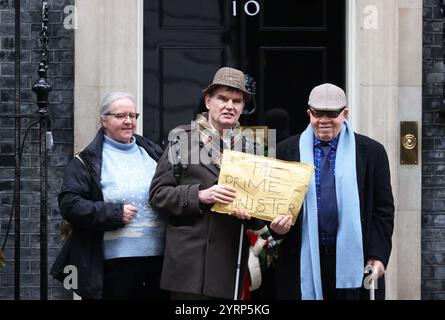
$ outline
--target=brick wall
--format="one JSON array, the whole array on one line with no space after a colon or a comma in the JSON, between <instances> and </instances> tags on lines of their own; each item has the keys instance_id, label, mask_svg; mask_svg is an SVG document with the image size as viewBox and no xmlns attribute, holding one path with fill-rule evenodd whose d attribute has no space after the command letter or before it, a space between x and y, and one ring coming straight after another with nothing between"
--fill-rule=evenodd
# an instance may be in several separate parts
<instances>
[{"instance_id":1,"label":"brick wall","mask_svg":"<svg viewBox=\"0 0 445 320\"><path fill-rule=\"evenodd\" d=\"M445 103L442 103L445 76L444 53L444 25L439 0L424 0L423 23L423 128L423 150L422 155L423 159L422 200L422 299L441 300L445 299Z\"/></svg>"},{"instance_id":2,"label":"brick wall","mask_svg":"<svg viewBox=\"0 0 445 320\"><path fill-rule=\"evenodd\" d=\"M56 198L64 167L72 157L73 149L73 114L74 32L64 28L63 23L66 16L63 9L68 5L73 4L74 0L49 0L49 60L48 79L54 87L49 97L49 108L55 145L50 152L48 166L48 181L49 185L48 202L48 271L60 248L61 242L58 228L60 221ZM39 233L40 200L38 140L38 130L35 126L26 141L22 159L21 224L21 299L40 299L40 266ZM39 35L41 28L41 0L21 0L21 53L22 113L36 113L37 109L35 102L36 97L31 88L34 82L38 79L37 68L40 61L40 48ZM14 81L14 0L0 0L0 114L14 114L15 99ZM11 209L14 180L14 120L0 117L0 246L3 242ZM0 299L14 299L14 224L12 224L10 236L5 251L7 267L0 269ZM49 276L48 281L48 299L65 299L72 296ZM30 119L21 121L24 130L30 122Z\"/></svg>"}]
</instances>

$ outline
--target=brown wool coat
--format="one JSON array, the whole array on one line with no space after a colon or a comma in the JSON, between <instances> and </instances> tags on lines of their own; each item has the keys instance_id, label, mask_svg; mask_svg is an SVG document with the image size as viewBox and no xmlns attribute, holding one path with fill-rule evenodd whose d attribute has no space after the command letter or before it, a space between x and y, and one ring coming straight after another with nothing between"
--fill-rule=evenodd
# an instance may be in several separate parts
<instances>
[{"instance_id":1,"label":"brown wool coat","mask_svg":"<svg viewBox=\"0 0 445 320\"><path fill-rule=\"evenodd\" d=\"M186 134L182 135L180 140L182 160L188 159L187 167L182 173L178 184L174 178L172 166L168 159L169 148L165 151L158 164L156 172L152 182L150 193L150 202L153 209L161 215L168 219L164 260L161 282L161 287L167 290L199 294L225 299L233 299L234 295L240 234L241 220L231 216L210 211L210 206L200 204L198 198L198 190L209 188L217 183L219 170L214 164L206 164L202 163L190 164L192 154L196 156L205 151L196 134L191 134L190 126L182 126L176 129L184 129ZM247 269L248 245L248 239L244 233L241 268L238 294L243 286ZM259 229L265 224L260 221L252 219L247 225L248 228Z\"/></svg>"}]
</instances>

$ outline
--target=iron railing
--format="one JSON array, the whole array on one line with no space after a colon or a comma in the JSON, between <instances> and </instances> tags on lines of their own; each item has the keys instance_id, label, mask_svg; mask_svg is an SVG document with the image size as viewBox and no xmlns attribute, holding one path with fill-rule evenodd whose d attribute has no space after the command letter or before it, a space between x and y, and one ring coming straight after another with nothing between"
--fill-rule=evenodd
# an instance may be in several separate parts
<instances>
[{"instance_id":1,"label":"iron railing","mask_svg":"<svg viewBox=\"0 0 445 320\"><path fill-rule=\"evenodd\" d=\"M49 131L50 123L48 108L48 95L52 88L51 84L47 80L49 35L48 30L48 6L47 1L42 1L42 29L40 33L41 53L41 59L38 69L39 80L35 82L32 88L37 97L38 110L37 114L22 114L20 109L21 105L21 80L20 63L21 45L20 14L21 8L20 1L15 1L15 114L1 114L0 117L15 119L15 180L12 209L15 217L14 236L14 299L20 300L20 269L21 261L20 257L21 251L20 234L21 236L21 198L20 194L21 180L21 158L25 139L27 134L33 125L39 124L39 147L40 169L40 300L47 300L48 284L48 265L47 253L48 249L47 236L47 219L48 207L47 203L48 185L47 180L48 170L47 166L48 146L52 146L52 137ZM27 118L35 118L36 121L31 122L27 129L22 142L21 131L21 120ZM7 241L12 220L12 211L8 229L6 233L2 248L2 252Z\"/></svg>"}]
</instances>

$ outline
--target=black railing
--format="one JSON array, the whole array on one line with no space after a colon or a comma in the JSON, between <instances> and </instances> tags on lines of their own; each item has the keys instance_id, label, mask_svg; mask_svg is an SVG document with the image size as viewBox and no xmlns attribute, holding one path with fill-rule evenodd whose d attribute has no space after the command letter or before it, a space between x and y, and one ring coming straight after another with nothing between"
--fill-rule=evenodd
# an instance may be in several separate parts
<instances>
[{"instance_id":1,"label":"black railing","mask_svg":"<svg viewBox=\"0 0 445 320\"><path fill-rule=\"evenodd\" d=\"M40 168L40 300L47 300L48 283L47 250L47 215L48 211L47 202L48 187L47 178L48 171L47 164L48 148L52 143L52 137L48 129L50 126L48 107L48 96L52 87L47 81L48 57L48 6L47 1L42 1L42 29L40 34L41 52L41 59L38 69L39 80L35 82L32 88L37 97L38 110L37 114L22 114L20 109L21 105L21 81L20 62L21 47L20 12L21 10L20 1L15 1L15 114L1 114L0 117L7 118L15 118L15 181L12 208L9 224L2 247L2 253L6 245L12 220L12 213L14 212L15 221L14 232L14 299L20 300L20 269L21 261L20 257L21 249L21 245L20 240L21 230L20 226L21 222L21 198L20 194L21 180L21 159L23 150L23 146L27 135L32 126L39 124L39 146ZM37 118L36 121L31 122L26 131L22 142L21 131L21 120L26 118Z\"/></svg>"},{"instance_id":2,"label":"black railing","mask_svg":"<svg viewBox=\"0 0 445 320\"><path fill-rule=\"evenodd\" d=\"M39 145L40 167L40 296L41 300L47 300L48 277L47 258L48 245L47 240L47 215L48 211L47 200L48 187L47 176L48 169L47 166L47 138L49 120L48 103L48 96L53 87L47 81L48 57L48 45L49 41L48 32L48 9L47 2L44 1L42 7L42 29L40 34L41 50L41 60L38 71L39 76L39 80L34 84L32 88L37 97L37 104L39 108L38 113L40 117L39 122ZM48 141L50 144L53 141ZM48 137L52 139L50 135Z\"/></svg>"},{"instance_id":3,"label":"black railing","mask_svg":"<svg viewBox=\"0 0 445 320\"><path fill-rule=\"evenodd\" d=\"M443 52L444 64L445 62L445 50L443 50L444 47L445 49L445 0L439 0L441 12L444 19L442 35L442 44L443 48L442 48ZM442 98L439 111L439 115L441 118L445 118L445 81L442 86Z\"/></svg>"},{"instance_id":4,"label":"black railing","mask_svg":"<svg viewBox=\"0 0 445 320\"><path fill-rule=\"evenodd\" d=\"M20 170L20 151L21 129L21 121L20 117L15 117L15 174L14 197L14 201L13 205L15 209L15 231L14 270L14 296L16 300L20 300L20 249L21 245L20 240L20 236L21 232L20 227L20 183L21 179ZM15 113L20 115L21 95L21 63L21 37L20 14L21 8L20 1L15 1L15 78Z\"/></svg>"}]
</instances>

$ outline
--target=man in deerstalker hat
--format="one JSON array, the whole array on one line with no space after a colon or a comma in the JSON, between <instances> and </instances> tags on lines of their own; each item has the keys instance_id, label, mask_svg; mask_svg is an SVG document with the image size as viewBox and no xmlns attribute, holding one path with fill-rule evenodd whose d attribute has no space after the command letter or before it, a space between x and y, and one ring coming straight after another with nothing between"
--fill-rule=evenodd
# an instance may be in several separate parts
<instances>
[{"instance_id":1,"label":"man in deerstalker hat","mask_svg":"<svg viewBox=\"0 0 445 320\"><path fill-rule=\"evenodd\" d=\"M310 93L307 113L311 121L304 133L286 139L277 146L277 158L289 161L299 161L312 164L316 167L315 174L310 183L303 207L296 223L285 235L279 253L276 270L277 274L277 298L282 299L324 299L331 300L364 298L369 295L363 288L365 264L373 267L372 279L379 278L376 298L384 298L384 282L382 277L390 257L394 215L394 206L390 180L390 173L387 155L383 145L365 136L353 132L347 118L349 110L347 106L345 92L333 84L325 83L314 88Z\"/></svg>"},{"instance_id":2,"label":"man in deerstalker hat","mask_svg":"<svg viewBox=\"0 0 445 320\"><path fill-rule=\"evenodd\" d=\"M249 242L245 234L240 242L240 231L244 219L250 220L246 222L246 228L259 229L264 226L264 222L251 218L246 211L236 211L230 216L209 211L214 203L229 204L236 198L235 190L228 187L217 184L223 150L229 148L244 152L253 152L252 143L241 134L238 121L246 100L251 99L251 93L245 88L245 73L233 68L223 67L216 72L212 83L203 90L204 100L207 111L197 115L196 120L189 125L177 127L169 135L169 146L160 160L150 190L150 204L159 214L168 218L165 255L161 280L161 287L172 292L172 299L206 299L219 298L226 299L239 298L246 273ZM241 257L241 267L237 269L238 257Z\"/></svg>"}]
</instances>

